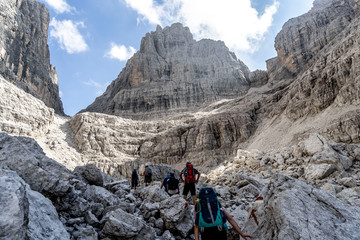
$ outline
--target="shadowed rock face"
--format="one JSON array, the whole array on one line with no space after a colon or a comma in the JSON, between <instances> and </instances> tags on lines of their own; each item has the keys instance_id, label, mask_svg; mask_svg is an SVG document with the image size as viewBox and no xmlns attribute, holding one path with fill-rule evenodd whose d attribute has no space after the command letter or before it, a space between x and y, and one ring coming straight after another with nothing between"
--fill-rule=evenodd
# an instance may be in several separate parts
<instances>
[{"instance_id":1,"label":"shadowed rock face","mask_svg":"<svg viewBox=\"0 0 360 240\"><path fill-rule=\"evenodd\" d=\"M63 114L63 108L59 93L56 70L50 63L50 56L47 41L47 36L49 20L49 14L44 4L34 0L20 0L16 1L10 0L0 0L0 74L7 80L43 101L49 107L53 108L56 113Z\"/></svg>"},{"instance_id":2,"label":"shadowed rock face","mask_svg":"<svg viewBox=\"0 0 360 240\"><path fill-rule=\"evenodd\" d=\"M180 24L174 24L170 27L162 28L158 26L155 32L148 33L142 40L140 49L128 62L126 66L117 79L113 81L104 94L95 100L96 101L83 111L91 111L124 116L129 116L133 118L143 118L167 115L176 111L187 111L205 103L209 103L224 97L233 97L241 95L249 89L249 69L220 41L207 40L195 41L188 28L184 27Z\"/></svg>"}]
</instances>

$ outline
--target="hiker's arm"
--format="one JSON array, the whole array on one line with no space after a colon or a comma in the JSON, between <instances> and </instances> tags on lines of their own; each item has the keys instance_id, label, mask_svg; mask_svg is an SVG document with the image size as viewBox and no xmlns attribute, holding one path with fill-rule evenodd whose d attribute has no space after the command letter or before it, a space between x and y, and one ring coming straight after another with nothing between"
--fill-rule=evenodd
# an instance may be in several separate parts
<instances>
[{"instance_id":1,"label":"hiker's arm","mask_svg":"<svg viewBox=\"0 0 360 240\"><path fill-rule=\"evenodd\" d=\"M164 186L164 182L163 181L160 188L162 188Z\"/></svg>"},{"instance_id":2,"label":"hiker's arm","mask_svg":"<svg viewBox=\"0 0 360 240\"><path fill-rule=\"evenodd\" d=\"M199 171L197 175L196 183L198 183L199 179L200 179L200 175L201 175Z\"/></svg>"},{"instance_id":3,"label":"hiker's arm","mask_svg":"<svg viewBox=\"0 0 360 240\"><path fill-rule=\"evenodd\" d=\"M183 175L182 177L183 173L182 170L179 175L180 178L182 182L184 182Z\"/></svg>"},{"instance_id":4,"label":"hiker's arm","mask_svg":"<svg viewBox=\"0 0 360 240\"><path fill-rule=\"evenodd\" d=\"M253 238L253 236L249 235L243 233L238 225L232 216L223 209L224 214L225 212L226 217L229 222L234 228L241 236L242 237L246 240L248 239L246 238Z\"/></svg>"},{"instance_id":5,"label":"hiker's arm","mask_svg":"<svg viewBox=\"0 0 360 240\"><path fill-rule=\"evenodd\" d=\"M199 240L199 228L195 223L194 228L194 230L195 240Z\"/></svg>"}]
</instances>

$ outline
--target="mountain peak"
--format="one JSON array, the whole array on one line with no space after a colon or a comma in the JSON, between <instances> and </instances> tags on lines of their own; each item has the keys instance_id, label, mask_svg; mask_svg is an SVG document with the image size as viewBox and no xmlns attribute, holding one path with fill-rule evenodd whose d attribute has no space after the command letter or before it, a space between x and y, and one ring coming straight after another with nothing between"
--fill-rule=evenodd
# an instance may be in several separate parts
<instances>
[{"instance_id":1,"label":"mountain peak","mask_svg":"<svg viewBox=\"0 0 360 240\"><path fill-rule=\"evenodd\" d=\"M207 39L196 41L188 28L178 22L164 28L157 26L156 31L148 33L142 38L140 49L128 62L126 66L119 76L110 86L103 95L98 98L85 110L124 116L128 116L136 118L146 116L151 118L170 114L175 111L186 111L223 98L231 98L244 94L249 87L249 69L225 46L224 42Z\"/></svg>"}]
</instances>

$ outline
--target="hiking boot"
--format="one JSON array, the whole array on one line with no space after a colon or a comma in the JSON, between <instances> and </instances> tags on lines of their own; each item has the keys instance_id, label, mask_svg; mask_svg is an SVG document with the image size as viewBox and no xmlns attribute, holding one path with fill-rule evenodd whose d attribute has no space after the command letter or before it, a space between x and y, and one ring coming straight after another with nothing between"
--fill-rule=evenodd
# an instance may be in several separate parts
<instances>
[{"instance_id":1,"label":"hiking boot","mask_svg":"<svg viewBox=\"0 0 360 240\"><path fill-rule=\"evenodd\" d=\"M186 202L184 208L187 208L188 206L188 202Z\"/></svg>"}]
</instances>

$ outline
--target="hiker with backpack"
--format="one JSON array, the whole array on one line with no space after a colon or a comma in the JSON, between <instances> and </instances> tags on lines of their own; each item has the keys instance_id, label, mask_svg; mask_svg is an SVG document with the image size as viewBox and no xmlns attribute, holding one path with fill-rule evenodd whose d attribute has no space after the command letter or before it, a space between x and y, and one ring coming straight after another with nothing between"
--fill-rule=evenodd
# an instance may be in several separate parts
<instances>
[{"instance_id":1,"label":"hiker with backpack","mask_svg":"<svg viewBox=\"0 0 360 240\"><path fill-rule=\"evenodd\" d=\"M145 170L143 174L145 179L144 180L145 185L147 186L151 184L152 180L152 171L150 167L149 166L145 166Z\"/></svg>"},{"instance_id":2,"label":"hiker with backpack","mask_svg":"<svg viewBox=\"0 0 360 240\"><path fill-rule=\"evenodd\" d=\"M199 232L202 240L227 240L227 232L228 228L226 224L227 220L239 234L246 240L249 238L254 238L250 235L244 234L232 216L223 209L217 198L216 192L210 187L206 188L202 188L199 192L197 203L195 210L195 221L194 230L195 240L199 240Z\"/></svg>"},{"instance_id":3,"label":"hiker with backpack","mask_svg":"<svg viewBox=\"0 0 360 240\"><path fill-rule=\"evenodd\" d=\"M138 174L135 168L132 173L131 182L131 188L134 188L136 191L136 187L138 186L139 177L138 179Z\"/></svg>"},{"instance_id":4,"label":"hiker with backpack","mask_svg":"<svg viewBox=\"0 0 360 240\"><path fill-rule=\"evenodd\" d=\"M179 180L177 179L176 178L174 173L169 173L167 177L164 180L160 188L165 187L165 190L170 196L181 193L180 192L179 185Z\"/></svg>"},{"instance_id":5,"label":"hiker with backpack","mask_svg":"<svg viewBox=\"0 0 360 240\"><path fill-rule=\"evenodd\" d=\"M200 177L200 173L196 170L198 169L193 168L193 166L190 162L186 162L186 167L181 171L180 176L181 181L185 183L184 186L183 193L183 197L186 201L188 193L190 192L193 200L194 206L196 205L196 190L195 185L198 181ZM188 205L188 202L185 203L185 209ZM185 178L182 177L184 176ZM196 176L197 174L197 178Z\"/></svg>"},{"instance_id":6,"label":"hiker with backpack","mask_svg":"<svg viewBox=\"0 0 360 240\"><path fill-rule=\"evenodd\" d=\"M168 181L170 177L170 173L168 173L166 177L164 179L160 187L161 190L163 186L164 188L167 193L167 187Z\"/></svg>"}]
</instances>

